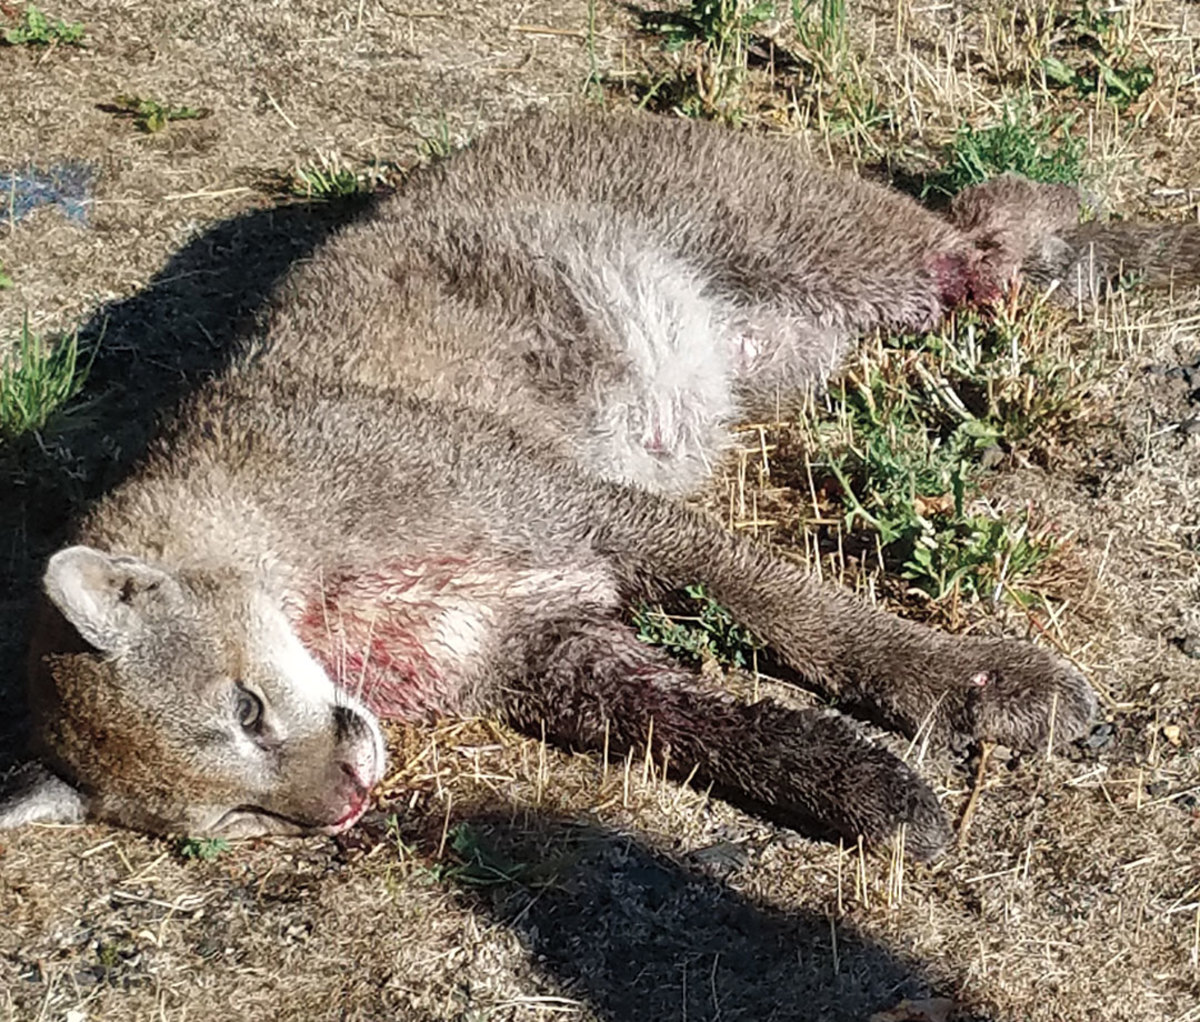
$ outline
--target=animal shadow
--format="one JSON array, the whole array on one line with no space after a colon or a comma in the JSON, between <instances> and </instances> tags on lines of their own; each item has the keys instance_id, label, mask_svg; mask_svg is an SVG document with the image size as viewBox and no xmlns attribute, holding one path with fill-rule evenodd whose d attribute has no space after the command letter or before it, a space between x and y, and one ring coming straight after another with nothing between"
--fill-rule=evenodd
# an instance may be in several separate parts
<instances>
[{"instance_id":1,"label":"animal shadow","mask_svg":"<svg viewBox=\"0 0 1200 1022\"><path fill-rule=\"evenodd\" d=\"M119 483L145 449L162 414L207 378L222 370L254 341L263 304L289 268L336 230L369 212L375 202L369 197L336 202L299 202L256 210L213 224L182 247L141 292L100 307L78 331L80 362L91 366L81 391L45 429L0 447L0 584L0 751L0 772L19 751L23 646L29 602L45 557L61 543L69 517Z\"/></svg>"},{"instance_id":2,"label":"animal shadow","mask_svg":"<svg viewBox=\"0 0 1200 1022\"><path fill-rule=\"evenodd\" d=\"M769 1022L773 1020L863 1021L907 998L919 999L948 985L928 969L817 910L783 912L739 892L722 879L748 866L737 846L717 846L691 855L684 865L625 836L565 818L514 815L510 817L482 816L466 821L454 831L453 845L461 865L449 873L469 900L518 934L545 973L554 978L563 994L586 1002L605 1022L644 1022L651 1019Z\"/></svg>"}]
</instances>

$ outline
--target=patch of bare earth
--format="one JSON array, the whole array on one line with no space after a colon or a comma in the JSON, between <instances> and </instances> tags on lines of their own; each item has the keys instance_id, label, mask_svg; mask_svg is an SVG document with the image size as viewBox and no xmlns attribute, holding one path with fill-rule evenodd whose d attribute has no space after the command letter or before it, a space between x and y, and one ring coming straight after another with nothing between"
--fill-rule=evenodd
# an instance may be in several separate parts
<instances>
[{"instance_id":1,"label":"patch of bare earth","mask_svg":"<svg viewBox=\"0 0 1200 1022\"><path fill-rule=\"evenodd\" d=\"M479 721L391 733L397 773L383 787L381 812L341 840L243 842L211 862L182 858L172 843L99 827L31 828L0 837L0 1019L264 1018L862 1020L907 998L948 995L964 1020L1200 1020L1200 659L1200 471L1196 436L1179 427L1200 410L1200 305L1182 295L1123 298L1070 328L1069 344L1095 354L1098 367L1079 426L1038 464L1004 465L987 483L992 500L1031 504L1071 540L1049 585L1052 611L939 610L955 627L1000 628L1059 646L1094 678L1110 730L1070 757L992 755L982 768L935 749L911 750L962 828L962 845L931 868L811 842L660 777L656 764L573 757ZM0 228L0 262L17 286L0 294L0 328L14 330L24 310L39 330L81 323L84 337L103 338L89 393L96 399L62 437L31 453L20 487L0 496L4 674L16 691L23 615L38 558L57 540L68 507L119 478L161 405L230 356L266 290L355 208L280 202L277 183L297 166L332 157L387 175L418 160L423 137L465 138L529 103L566 104L581 93L594 60L617 96L655 56L619 6L598 3L591 44L584 1L417 6L376 0L255 4L118 0L49 8L88 27L87 48L0 49L0 170L82 157L97 168L95 200L84 227L47 208ZM894 116L886 139L838 112L837 97L758 70L748 93L750 126L798 133L817 158L873 166L887 147L919 167L961 119L995 111L1005 77L1028 77L1040 38L1031 4L911 5L851 5L859 86ZM1193 61L1200 13L1186 3L1137 4L1136 38L1157 64L1156 88L1122 117L1083 103L1098 194L1125 214L1194 216L1200 76ZM872 566L815 546L802 460L787 422L749 430L709 503L734 526L776 541L845 583L902 597ZM98 108L123 92L210 108L212 115L149 136ZM808 697L767 680L729 680L794 701Z\"/></svg>"}]
</instances>

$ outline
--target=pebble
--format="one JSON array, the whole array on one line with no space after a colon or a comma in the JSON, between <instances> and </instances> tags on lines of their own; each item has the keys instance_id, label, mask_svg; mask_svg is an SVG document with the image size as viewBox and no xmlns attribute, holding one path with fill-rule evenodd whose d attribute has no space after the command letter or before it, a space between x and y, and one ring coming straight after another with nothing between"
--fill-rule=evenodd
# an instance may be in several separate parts
<instances>
[{"instance_id":1,"label":"pebble","mask_svg":"<svg viewBox=\"0 0 1200 1022\"><path fill-rule=\"evenodd\" d=\"M1094 726L1083 742L1086 748L1096 750L1106 748L1113 742L1116 732L1115 725L1109 722L1103 722Z\"/></svg>"}]
</instances>

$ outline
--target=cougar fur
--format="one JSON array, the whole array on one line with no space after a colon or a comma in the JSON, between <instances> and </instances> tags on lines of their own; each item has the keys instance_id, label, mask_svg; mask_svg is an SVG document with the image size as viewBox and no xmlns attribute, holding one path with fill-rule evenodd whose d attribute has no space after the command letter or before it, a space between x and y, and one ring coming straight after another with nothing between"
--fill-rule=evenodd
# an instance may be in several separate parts
<instances>
[{"instance_id":1,"label":"cougar fur","mask_svg":"<svg viewBox=\"0 0 1200 1022\"><path fill-rule=\"evenodd\" d=\"M639 116L529 116L445 161L412 173L401 189L295 269L272 301L257 350L185 399L131 476L87 511L48 563L28 661L32 723L29 756L0 803L0 825L97 819L154 831L227 836L340 832L360 818L386 766L378 719L488 714L573 749L638 750L775 818L879 844L904 827L908 854L929 859L944 849L949 829L937 799L919 775L836 712L738 701L636 637L624 614L629 602L700 582L800 678L833 701L910 734L929 719L939 731L1038 749L1086 731L1096 703L1087 681L1060 657L1020 639L952 636L879 611L674 499L702 485L728 442L730 424L823 383L858 335L878 327L924 331L963 303L987 303L1023 275L1074 302L1124 270L1159 279L1196 251L1196 232L1080 223L1076 191L1008 176L963 192L943 217L882 186L812 167L788 145L704 124Z\"/></svg>"}]
</instances>

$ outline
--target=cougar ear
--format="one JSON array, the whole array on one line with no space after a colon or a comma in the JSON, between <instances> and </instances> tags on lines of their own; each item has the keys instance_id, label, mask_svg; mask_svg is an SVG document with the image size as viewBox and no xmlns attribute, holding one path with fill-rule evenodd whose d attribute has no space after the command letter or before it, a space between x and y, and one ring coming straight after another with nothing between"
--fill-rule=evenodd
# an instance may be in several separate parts
<instances>
[{"instance_id":1,"label":"cougar ear","mask_svg":"<svg viewBox=\"0 0 1200 1022\"><path fill-rule=\"evenodd\" d=\"M5 776L0 776L0 830L37 822L78 823L86 817L87 799L76 789L39 763L33 762L19 767Z\"/></svg>"},{"instance_id":2,"label":"cougar ear","mask_svg":"<svg viewBox=\"0 0 1200 1022\"><path fill-rule=\"evenodd\" d=\"M63 549L50 558L43 580L44 590L51 601L89 644L103 651L120 650L140 630L147 616L174 592L175 582L166 573L135 558L113 556L86 546L74 546Z\"/></svg>"}]
</instances>

